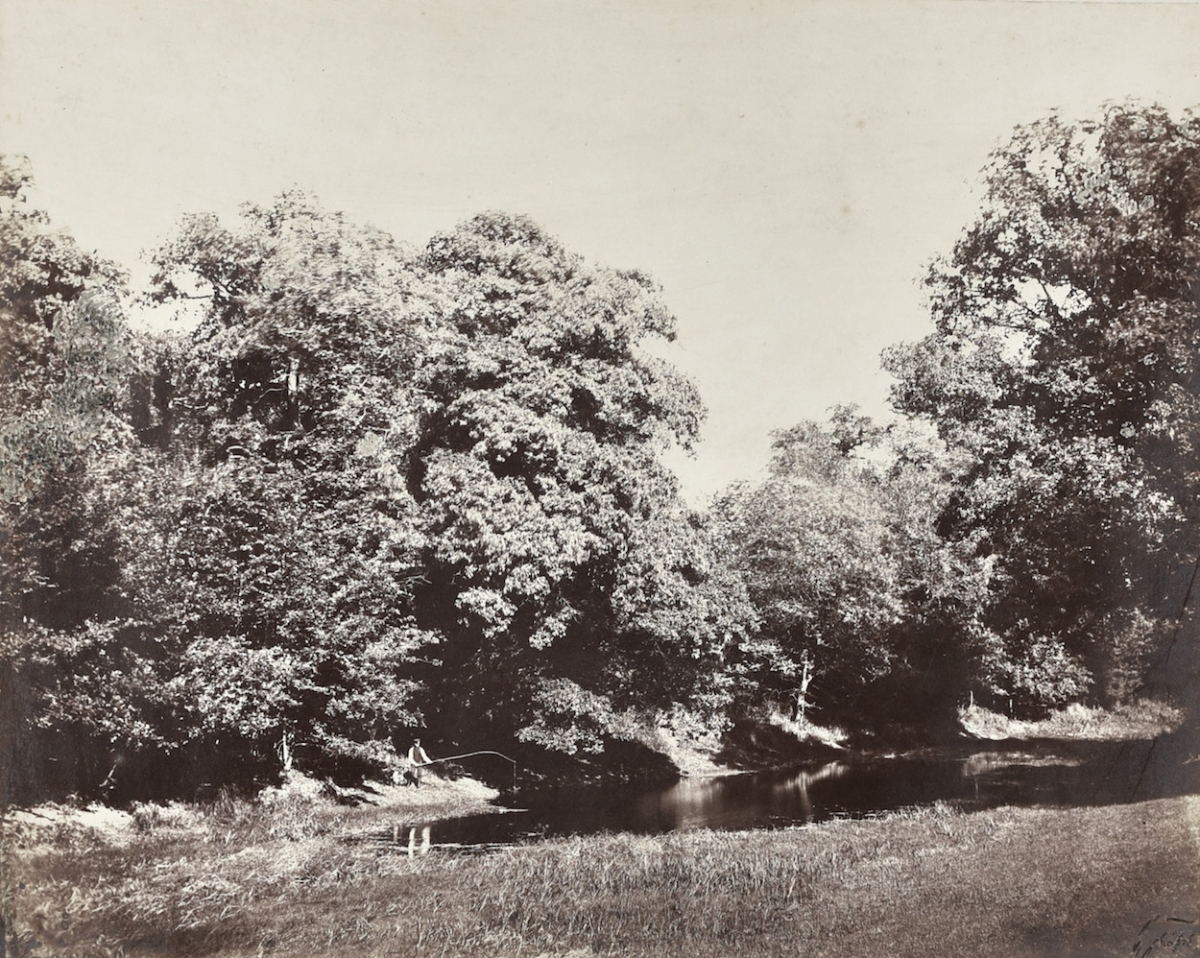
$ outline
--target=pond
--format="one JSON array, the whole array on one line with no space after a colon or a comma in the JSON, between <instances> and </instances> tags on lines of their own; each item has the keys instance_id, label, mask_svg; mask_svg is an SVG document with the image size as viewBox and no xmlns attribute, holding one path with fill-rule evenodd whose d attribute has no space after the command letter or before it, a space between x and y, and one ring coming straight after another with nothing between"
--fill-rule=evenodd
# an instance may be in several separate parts
<instances>
[{"instance_id":1,"label":"pond","mask_svg":"<svg viewBox=\"0 0 1200 958\"><path fill-rule=\"evenodd\" d=\"M1163 775L1149 742L982 748L978 745L888 757L848 756L843 760L789 769L685 779L668 786L601 787L528 793L518 796L520 805L503 814L486 814L433 822L398 824L381 839L415 855L437 848L483 848L558 836L616 832L651 834L698 828L729 830L790 827L842 817L867 817L901 809L943 803L966 810L1012 805L1083 806L1139 801L1193 790L1195 776Z\"/></svg>"}]
</instances>

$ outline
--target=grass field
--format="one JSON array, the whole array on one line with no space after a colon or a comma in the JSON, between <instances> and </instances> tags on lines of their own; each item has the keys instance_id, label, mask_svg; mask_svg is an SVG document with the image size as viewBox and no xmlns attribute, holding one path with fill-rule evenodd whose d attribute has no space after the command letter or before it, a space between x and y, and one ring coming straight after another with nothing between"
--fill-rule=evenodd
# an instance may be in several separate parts
<instances>
[{"instance_id":1,"label":"grass field","mask_svg":"<svg viewBox=\"0 0 1200 958\"><path fill-rule=\"evenodd\" d=\"M399 814L396 808L332 808L310 795L283 795L267 805L224 801L207 808L144 809L107 827L76 818L40 823L27 816L7 829L9 955L400 955L845 956L1137 956L1200 954L1200 796L1086 809L1006 809L970 814L939 808L771 832L687 832L658 837L616 835L549 841L477 855L409 855L406 843L355 839ZM423 791L422 801L468 807L478 800L455 783Z\"/></svg>"}]
</instances>

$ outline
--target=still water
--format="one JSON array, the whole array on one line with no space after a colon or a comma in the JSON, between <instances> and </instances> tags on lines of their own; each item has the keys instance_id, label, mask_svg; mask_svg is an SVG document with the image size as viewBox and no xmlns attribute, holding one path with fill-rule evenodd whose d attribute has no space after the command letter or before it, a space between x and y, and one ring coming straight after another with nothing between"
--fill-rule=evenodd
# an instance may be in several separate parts
<instances>
[{"instance_id":1,"label":"still water","mask_svg":"<svg viewBox=\"0 0 1200 958\"><path fill-rule=\"evenodd\" d=\"M548 837L622 831L649 835L694 828L729 830L788 827L843 817L857 818L942 802L966 810L1010 805L1083 806L1139 801L1194 790L1194 776L1163 775L1152 759L1151 742L1131 742L1049 749L954 749L892 757L848 756L843 760L800 768L682 780L670 786L610 787L526 793L514 799L520 805L506 812L439 821L397 824L383 839L400 850L419 855L432 850L508 844Z\"/></svg>"}]
</instances>

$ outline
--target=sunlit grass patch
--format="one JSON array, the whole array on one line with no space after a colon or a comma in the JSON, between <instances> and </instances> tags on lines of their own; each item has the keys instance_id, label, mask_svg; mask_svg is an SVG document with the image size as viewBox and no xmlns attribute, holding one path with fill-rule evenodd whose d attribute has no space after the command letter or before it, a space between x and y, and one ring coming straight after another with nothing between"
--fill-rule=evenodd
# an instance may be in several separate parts
<instances>
[{"instance_id":1,"label":"sunlit grass patch","mask_svg":"<svg viewBox=\"0 0 1200 958\"><path fill-rule=\"evenodd\" d=\"M778 712L772 712L769 716L769 723L792 735L801 742L812 742L833 748L841 748L850 736L842 728L821 726L804 717L792 719Z\"/></svg>"},{"instance_id":2,"label":"sunlit grass patch","mask_svg":"<svg viewBox=\"0 0 1200 958\"><path fill-rule=\"evenodd\" d=\"M1017 720L975 705L958 709L959 725L968 733L982 739L999 740L1010 739L1019 740L1046 739L1108 741L1150 739L1174 731L1183 720L1183 711L1167 703L1155 700L1142 700L1109 710L1074 703L1039 721Z\"/></svg>"}]
</instances>

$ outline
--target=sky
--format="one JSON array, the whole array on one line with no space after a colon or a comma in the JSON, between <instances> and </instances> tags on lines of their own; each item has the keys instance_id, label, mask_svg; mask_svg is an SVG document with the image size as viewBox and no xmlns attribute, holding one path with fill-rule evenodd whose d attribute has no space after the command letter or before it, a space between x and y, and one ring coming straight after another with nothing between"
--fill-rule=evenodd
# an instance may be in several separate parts
<instances>
[{"instance_id":1,"label":"sky","mask_svg":"<svg viewBox=\"0 0 1200 958\"><path fill-rule=\"evenodd\" d=\"M483 209L528 213L572 250L601 265L639 268L655 276L678 320L679 341L660 351L696 382L709 410L702 441L692 457L671 456L686 493L697 504L729 483L762 475L773 430L824 417L835 403L857 403L871 415L886 416L889 379L878 367L881 349L930 331L919 281L932 257L948 251L982 205L979 170L1015 127L1059 110L1069 119L1095 115L1103 102L1133 97L1178 111L1200 103L1200 4L966 0L611 0L447 0L426 4L393 0L0 0L0 151L29 156L37 183L36 202L85 246L122 263L138 281L149 273L143 259L187 212L215 212L232 217L241 202L265 202L290 187L312 190L324 204L418 245Z\"/></svg>"}]
</instances>

